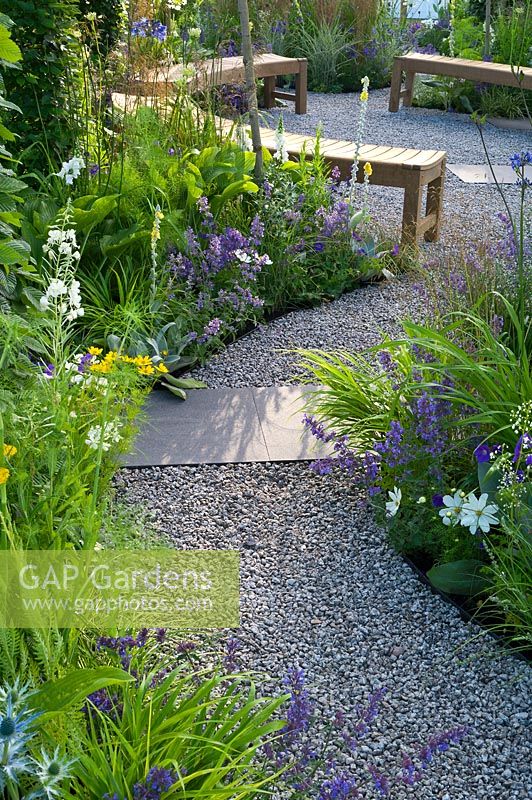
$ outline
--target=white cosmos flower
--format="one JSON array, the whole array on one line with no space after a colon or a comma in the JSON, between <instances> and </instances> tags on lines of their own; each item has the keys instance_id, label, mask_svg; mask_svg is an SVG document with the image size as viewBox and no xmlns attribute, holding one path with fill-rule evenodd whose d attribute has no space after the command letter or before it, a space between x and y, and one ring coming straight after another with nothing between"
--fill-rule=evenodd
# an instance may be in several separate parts
<instances>
[{"instance_id":1,"label":"white cosmos flower","mask_svg":"<svg viewBox=\"0 0 532 800\"><path fill-rule=\"evenodd\" d=\"M401 489L395 486L394 487L393 491L388 491L388 495L390 499L386 504L386 516L390 518L396 515L399 509L401 503L402 495Z\"/></svg>"},{"instance_id":2,"label":"white cosmos flower","mask_svg":"<svg viewBox=\"0 0 532 800\"><path fill-rule=\"evenodd\" d=\"M445 495L443 498L444 507L439 512L439 514L442 519L443 524L448 526L455 525L459 522L463 505L464 504L465 496L463 492L458 491L453 495Z\"/></svg>"},{"instance_id":3,"label":"white cosmos flower","mask_svg":"<svg viewBox=\"0 0 532 800\"><path fill-rule=\"evenodd\" d=\"M489 495L485 492L477 499L474 493L470 493L463 504L460 522L462 526L469 528L471 534L477 533L478 529L485 533L489 532L490 526L498 524L499 521L495 515L499 510L498 506L494 504L488 504Z\"/></svg>"},{"instance_id":4,"label":"white cosmos flower","mask_svg":"<svg viewBox=\"0 0 532 800\"><path fill-rule=\"evenodd\" d=\"M252 257L247 253L241 249L237 249L234 253L235 257L243 263L251 263L252 259Z\"/></svg>"}]
</instances>

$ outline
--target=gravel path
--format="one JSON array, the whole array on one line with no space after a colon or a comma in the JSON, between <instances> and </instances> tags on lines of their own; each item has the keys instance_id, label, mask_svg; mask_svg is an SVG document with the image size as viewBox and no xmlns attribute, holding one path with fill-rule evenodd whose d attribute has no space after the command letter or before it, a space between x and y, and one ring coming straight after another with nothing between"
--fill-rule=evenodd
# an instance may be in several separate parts
<instances>
[{"instance_id":1,"label":"gravel path","mask_svg":"<svg viewBox=\"0 0 532 800\"><path fill-rule=\"evenodd\" d=\"M241 551L242 624L238 635L244 645L242 665L266 671L279 681L288 668L296 663L305 669L319 713L329 718L341 707L349 715L370 691L385 685L390 691L372 735L365 740L354 762L339 758L339 762L362 777L368 757L379 766L396 766L405 750L412 751L433 732L460 724L471 725L471 734L461 745L440 757L414 795L422 800L522 800L532 792L526 724L531 685L529 667L514 658L500 656L487 636L478 637L478 629L464 624L456 611L426 589L390 547L347 481L314 477L305 464L189 467L123 471L118 481L129 502L147 504L157 511L158 526L180 548L229 548ZM396 797L411 796L401 791Z\"/></svg>"},{"instance_id":2,"label":"gravel path","mask_svg":"<svg viewBox=\"0 0 532 800\"><path fill-rule=\"evenodd\" d=\"M380 341L382 331L391 336L401 333L400 320L406 316L421 313L420 301L412 287L413 279L404 277L389 283L370 284L329 303L313 308L293 312L255 330L215 356L203 367L196 368L191 374L207 383L210 388L281 385L300 382L302 372L297 366L297 357L290 351L296 348L316 348L330 350L361 350Z\"/></svg>"},{"instance_id":3,"label":"gravel path","mask_svg":"<svg viewBox=\"0 0 532 800\"><path fill-rule=\"evenodd\" d=\"M362 777L368 760L379 766L399 764L402 752L411 750L436 730L466 724L473 729L463 744L440 757L414 795L422 800L524 800L532 795L532 780L526 722L532 683L527 665L503 654L474 626L463 624L457 612L428 590L393 551L351 485L339 478L316 478L305 464L251 464L228 466L177 467L123 470L116 480L121 498L154 511L159 530L179 548L233 548L241 551L243 667L267 671L277 681L295 663L306 670L317 708L329 718L339 707L351 714L370 691L384 685L389 689L383 711L353 764L340 755L337 762ZM359 349L379 341L381 331L397 334L401 316L420 313L410 278L402 278L391 283L367 286L316 309L294 312L238 341L195 373L212 387L284 384L298 379L294 356L277 351L295 347ZM461 116L411 109L392 116L385 111L386 91L371 93L367 141L447 149L452 162L483 163L476 129ZM493 187L464 185L450 175L448 183L446 224L440 251L457 247L458 236L486 235L499 204ZM354 137L356 117L354 96L311 95L308 118L285 112L286 129L311 133L321 117L326 136ZM489 144L498 163L504 163L509 153L531 146L528 134L488 129ZM398 192L372 187L380 221L392 225L400 219ZM404 798L412 795L406 790L394 796Z\"/></svg>"}]
</instances>

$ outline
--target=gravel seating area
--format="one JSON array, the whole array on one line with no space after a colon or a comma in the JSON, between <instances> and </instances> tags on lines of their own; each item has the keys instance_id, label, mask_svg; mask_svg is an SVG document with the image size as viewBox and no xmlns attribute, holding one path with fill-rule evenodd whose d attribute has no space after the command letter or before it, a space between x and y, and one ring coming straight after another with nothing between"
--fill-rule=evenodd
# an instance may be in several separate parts
<instances>
[{"instance_id":1,"label":"gravel seating area","mask_svg":"<svg viewBox=\"0 0 532 800\"><path fill-rule=\"evenodd\" d=\"M448 163L485 164L486 160L477 128L468 115L421 108L407 108L393 114L388 112L389 88L370 91L364 141L371 144L445 150L448 154ZM464 183L447 170L444 198L444 215L440 247L453 244L457 237L483 238L496 227L496 214L503 209L497 189L494 185ZM317 127L321 122L324 137L355 141L358 118L358 99L356 94L333 94L309 93L308 115L296 115L290 105L282 111L286 131L294 133L314 135ZM484 134L489 154L494 164L508 165L512 153L530 150L532 136L530 131L505 130L486 124ZM400 190L387 187L373 186L370 193L370 210L374 219L385 226L388 232L394 230L399 234L402 211L402 194ZM505 191L512 205L517 201L518 189L507 185ZM265 116L272 126L276 125L280 113L278 109ZM438 249L438 245L422 245L430 252Z\"/></svg>"},{"instance_id":2,"label":"gravel seating area","mask_svg":"<svg viewBox=\"0 0 532 800\"><path fill-rule=\"evenodd\" d=\"M387 543L386 537L347 480L316 477L305 464L248 464L229 466L177 467L123 470L116 481L121 498L154 510L159 530L179 548L228 548L241 550L242 623L238 635L243 643L243 667L264 670L278 682L291 665L305 668L317 708L330 718L338 708L352 714L370 691L385 685L389 690L380 717L354 759L338 757L355 774L364 775L366 763L399 765L402 753L411 751L434 731L469 724L472 731L462 744L440 758L414 793L420 800L523 800L532 794L526 712L532 687L527 664L504 654L476 626L464 624L457 611L427 589ZM192 373L212 387L270 386L299 380L293 354L278 351L298 347L359 350L380 340L381 333L397 334L401 317L420 309L408 277L364 287L320 308L295 312L261 327ZM386 89L370 96L367 142L448 149L450 162L482 163L483 159L477 129L462 116L410 109L388 116ZM449 175L446 204L448 210L441 249L453 248L457 223L467 236L478 223L482 237L488 232L480 218L493 219L500 206L494 187L466 185ZM355 95L310 95L309 116L297 118L289 109L284 114L287 131L312 133L318 121L324 118L324 135L354 139L356 118ZM529 134L488 128L487 137L495 161L504 164L511 153L529 146ZM399 221L393 190L373 187L380 222ZM410 789L394 796L411 797Z\"/></svg>"}]
</instances>

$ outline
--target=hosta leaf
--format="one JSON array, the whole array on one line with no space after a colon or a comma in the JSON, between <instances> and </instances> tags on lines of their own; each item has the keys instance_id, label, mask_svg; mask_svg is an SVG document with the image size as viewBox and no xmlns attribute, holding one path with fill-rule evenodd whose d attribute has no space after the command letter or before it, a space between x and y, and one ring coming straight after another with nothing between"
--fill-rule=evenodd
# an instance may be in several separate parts
<instances>
[{"instance_id":1,"label":"hosta leaf","mask_svg":"<svg viewBox=\"0 0 532 800\"><path fill-rule=\"evenodd\" d=\"M5 26L0 25L0 58L8 62L13 63L19 61L22 57L21 51L17 44L11 39L9 32Z\"/></svg>"}]
</instances>

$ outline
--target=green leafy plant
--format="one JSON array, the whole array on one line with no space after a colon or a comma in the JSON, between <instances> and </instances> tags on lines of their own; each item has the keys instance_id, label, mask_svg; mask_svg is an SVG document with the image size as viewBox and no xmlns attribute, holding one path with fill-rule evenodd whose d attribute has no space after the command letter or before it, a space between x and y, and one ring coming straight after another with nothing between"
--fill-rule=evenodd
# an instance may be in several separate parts
<instances>
[{"instance_id":1,"label":"green leafy plant","mask_svg":"<svg viewBox=\"0 0 532 800\"><path fill-rule=\"evenodd\" d=\"M24 151L21 157L24 163L33 167L39 167L47 171L56 149L69 152L76 137L75 113L76 101L77 41L74 35L74 29L78 8L75 0L9 0L9 13L14 22L15 38L23 53L22 70L11 70L5 82L11 99L23 112L13 117L11 127L24 144Z\"/></svg>"},{"instance_id":2,"label":"green leafy plant","mask_svg":"<svg viewBox=\"0 0 532 800\"><path fill-rule=\"evenodd\" d=\"M28 266L30 247L18 234L21 222L19 207L21 195L27 188L24 182L15 177L12 167L15 162L10 152L5 146L5 142L15 142L16 136L2 122L7 112L21 112L17 105L6 99L3 71L16 68L22 57L21 51L11 38L12 20L0 13L0 168L0 309L6 310L11 302L16 299L19 286L18 277L21 267Z\"/></svg>"}]
</instances>

